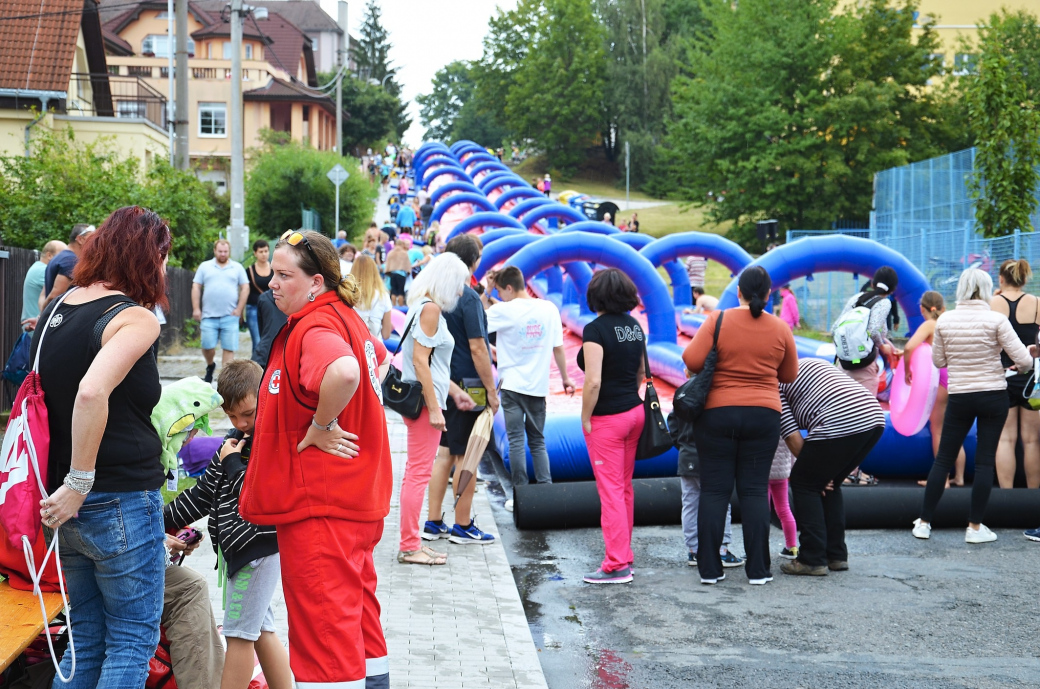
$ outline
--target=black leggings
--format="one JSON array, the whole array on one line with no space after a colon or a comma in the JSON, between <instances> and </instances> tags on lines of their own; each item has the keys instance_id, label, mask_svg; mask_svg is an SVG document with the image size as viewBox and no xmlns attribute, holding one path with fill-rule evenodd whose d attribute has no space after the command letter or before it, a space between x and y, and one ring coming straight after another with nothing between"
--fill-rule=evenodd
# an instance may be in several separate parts
<instances>
[{"instance_id":1,"label":"black leggings","mask_svg":"<svg viewBox=\"0 0 1040 689\"><path fill-rule=\"evenodd\" d=\"M771 465L778 446L780 426L780 413L770 408L733 406L709 409L702 413L696 423L696 441L701 470L701 494L698 515L698 568L702 578L719 578L723 572L719 552L722 545L726 513L735 483L740 503L742 524L747 562L746 566L747 576L752 579L770 577L768 484Z\"/></svg>"},{"instance_id":2,"label":"black leggings","mask_svg":"<svg viewBox=\"0 0 1040 689\"><path fill-rule=\"evenodd\" d=\"M845 514L842 490L842 480L863 461L883 434L884 427L877 427L860 433L835 439L806 441L790 474L794 510L800 532L798 561L810 566L822 566L835 561L846 561L848 557L845 542ZM833 482L833 490L824 490L829 482Z\"/></svg>"},{"instance_id":3,"label":"black leggings","mask_svg":"<svg viewBox=\"0 0 1040 689\"><path fill-rule=\"evenodd\" d=\"M981 523L993 485L995 469L995 456L1001 433L1009 411L1009 399L1006 390L949 394L938 452L928 477L920 519L931 524L935 509L944 491L947 478L972 424L977 422L977 444L975 456L975 474L973 482L968 523Z\"/></svg>"}]
</instances>

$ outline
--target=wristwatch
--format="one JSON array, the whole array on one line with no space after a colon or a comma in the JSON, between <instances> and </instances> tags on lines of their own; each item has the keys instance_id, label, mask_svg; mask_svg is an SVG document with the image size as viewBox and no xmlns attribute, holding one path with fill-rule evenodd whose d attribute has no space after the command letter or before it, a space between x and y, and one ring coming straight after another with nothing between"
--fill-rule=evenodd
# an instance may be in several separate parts
<instances>
[{"instance_id":1,"label":"wristwatch","mask_svg":"<svg viewBox=\"0 0 1040 689\"><path fill-rule=\"evenodd\" d=\"M316 417L312 417L312 425L316 428L327 432L330 431L338 425L338 419L339 418L335 417L326 425L319 424L316 420Z\"/></svg>"}]
</instances>

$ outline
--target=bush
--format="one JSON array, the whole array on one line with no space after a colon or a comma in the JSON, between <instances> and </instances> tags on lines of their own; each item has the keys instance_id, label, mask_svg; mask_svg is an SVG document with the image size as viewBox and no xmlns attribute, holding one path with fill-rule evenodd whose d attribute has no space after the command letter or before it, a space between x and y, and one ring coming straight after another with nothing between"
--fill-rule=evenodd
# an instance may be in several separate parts
<instances>
[{"instance_id":1,"label":"bush","mask_svg":"<svg viewBox=\"0 0 1040 689\"><path fill-rule=\"evenodd\" d=\"M257 236L278 237L287 229L301 227L301 206L317 211L321 217L323 233L332 237L335 226L335 186L326 175L337 163L342 164L351 175L340 187L340 227L352 238L362 233L372 217L376 189L360 171L359 162L352 158L343 158L330 151L319 151L296 142L277 144L268 139L268 145L254 151L251 168L245 184L246 210L246 223Z\"/></svg>"},{"instance_id":2,"label":"bush","mask_svg":"<svg viewBox=\"0 0 1040 689\"><path fill-rule=\"evenodd\" d=\"M133 158L120 158L105 139L90 143L79 143L70 128L61 132L35 134L32 157L0 157L0 237L11 246L39 249L45 242L54 239L67 240L72 225L83 222L100 225L112 211L127 205L140 205L154 211L169 222L173 237L170 265L192 267L208 256L210 243L216 239L218 231L226 222L226 217L220 217L212 202L213 194L211 186L199 181L192 172L175 169L164 159L157 160L141 179L139 161Z\"/></svg>"}]
</instances>

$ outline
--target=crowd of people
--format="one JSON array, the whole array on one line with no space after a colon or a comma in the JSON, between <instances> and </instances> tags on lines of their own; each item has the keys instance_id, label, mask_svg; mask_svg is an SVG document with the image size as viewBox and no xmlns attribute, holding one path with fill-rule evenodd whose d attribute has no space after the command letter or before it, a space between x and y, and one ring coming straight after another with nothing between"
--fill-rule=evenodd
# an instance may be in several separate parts
<instances>
[{"instance_id":1,"label":"crowd of people","mask_svg":"<svg viewBox=\"0 0 1040 689\"><path fill-rule=\"evenodd\" d=\"M22 324L32 332L50 419L49 496L39 506L48 537L58 538L77 637L75 677L66 686L141 687L164 627L179 687L247 688L256 657L271 685L389 687L389 670L372 555L389 511L393 480L382 386L393 356L384 343L398 329L401 381L418 387L424 403L416 418L406 418L407 457L400 488L398 564L444 566L452 545L488 545L496 538L476 524L472 507L476 480L460 491L449 523L443 501L481 413L502 410L510 453L512 487L553 482L544 430L550 393L581 394L581 423L601 506L604 557L584 582L609 585L635 579L633 467L646 416L640 392L647 371L646 334L632 312L641 303L637 288L623 270L597 270L584 296L596 317L586 325L574 364L585 374L581 386L571 379L558 307L527 292L527 278L515 266L489 272L483 285L473 279L484 252L480 237L462 234L444 244L426 229L432 207L417 196L396 210L395 223L369 226L359 251L342 233L333 241L313 231L287 231L274 245L257 239L248 268L230 258L230 243L220 239L194 276L191 298L205 360L204 381L214 380L218 343L223 353L216 388L232 428L196 485L163 506L161 441L149 418L162 393L155 348L166 303L165 267L173 237L163 219L136 205L117 210L101 226L76 225L67 244L49 241L25 278ZM949 483L964 485L964 439L974 423L979 431L966 542L997 540L981 520L994 484L1013 486L1015 441L1023 441L1027 485L1040 486L1040 414L1024 403L1023 388L1037 352L1040 302L1022 290L1031 273L1026 261L1004 262L996 297L989 274L969 267L959 278L956 309L946 310L941 294L928 291L919 303L924 322L901 352L888 338L898 274L885 265L847 302L833 329L858 348L834 363L797 357L793 332L801 324L796 297L787 284L775 290L765 269L751 266L738 276L738 306L721 312L705 288L706 258L687 258L694 310L707 317L682 355L689 376L711 375L698 417L669 419L682 479L682 539L703 585L718 585L731 567L745 566L750 585L772 582L769 514L775 509L783 528L782 573L817 576L849 569L842 486L874 482L858 468L880 438L886 422L877 398L880 355L889 367L928 343L942 383L930 421L935 457L912 536L928 539L936 507ZM200 545L190 525L203 518L226 570L223 626L219 632L202 575L174 564ZM275 629L272 600L280 579L289 619L288 655ZM365 169L388 180L388 159L407 168L409 152L396 150L364 160ZM745 559L732 551L730 496L740 496ZM251 334L251 358L235 361L242 318ZM403 327L394 328L393 309L406 310ZM558 368L561 390L552 390L550 366ZM397 198L413 194L402 174ZM776 316L766 307L773 292L779 296ZM65 654L61 673L72 671L71 654Z\"/></svg>"}]
</instances>

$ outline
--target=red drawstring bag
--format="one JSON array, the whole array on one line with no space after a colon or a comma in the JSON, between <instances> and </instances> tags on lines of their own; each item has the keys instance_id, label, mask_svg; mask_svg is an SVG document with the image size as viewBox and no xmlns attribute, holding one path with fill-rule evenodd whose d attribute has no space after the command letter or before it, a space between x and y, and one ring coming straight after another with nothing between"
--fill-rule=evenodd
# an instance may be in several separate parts
<instances>
[{"instance_id":1,"label":"red drawstring bag","mask_svg":"<svg viewBox=\"0 0 1040 689\"><path fill-rule=\"evenodd\" d=\"M44 481L47 476L49 448L49 420L39 370L40 355L45 337L50 328L61 323L61 315L57 313L61 304L76 288L67 291L55 304L41 332L33 367L18 390L0 451L0 523L6 536L5 545L23 551L25 568L12 573L12 580L29 580L40 604L44 625L49 624L43 599L41 583L49 563L57 570L59 588L67 610L68 604L60 569L57 565L59 536L56 529L48 548L44 549L40 536L42 524L40 502L48 495ZM70 618L68 628L72 667L68 678L61 675L57 656L51 643L50 634L46 635L55 669L62 681L69 682L75 674L75 655Z\"/></svg>"}]
</instances>

